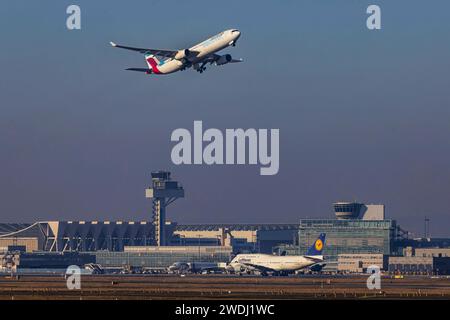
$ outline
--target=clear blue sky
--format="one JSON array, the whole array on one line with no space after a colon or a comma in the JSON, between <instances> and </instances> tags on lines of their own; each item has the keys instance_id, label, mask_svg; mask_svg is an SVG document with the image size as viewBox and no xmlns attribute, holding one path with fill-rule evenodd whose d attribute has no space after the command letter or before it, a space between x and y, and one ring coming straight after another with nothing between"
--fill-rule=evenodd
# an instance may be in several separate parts
<instances>
[{"instance_id":1,"label":"clear blue sky","mask_svg":"<svg viewBox=\"0 0 450 320\"><path fill-rule=\"evenodd\" d=\"M2 1L0 12L0 220L5 222L56 219L88 220L103 219L149 220L151 205L143 196L152 170L169 169L186 186L186 198L172 205L167 218L184 223L217 222L296 222L303 217L332 217L332 202L339 200L356 200L368 203L386 203L388 216L397 220L403 228L422 235L424 215L431 217L431 231L433 236L450 236L450 95L449 90L450 58L450 3L446 1L359 1L233 1L31 1ZM203 120L204 127L229 128L279 128L281 138L280 173L273 177L260 176L257 166L174 166L170 160L170 133L177 128L192 128L193 120ZM151 77L122 70L127 67L145 67L145 62L140 54L109 48L109 41L139 46L162 48L185 48L227 28L238 28L243 32L238 45L225 51L246 61L241 64L212 68L202 75L189 71L162 77ZM82 31L68 31L65 26L66 7L72 3L80 5L82 12ZM365 27L366 9L369 4L379 4L382 10L382 31L372 32Z\"/></svg>"}]
</instances>

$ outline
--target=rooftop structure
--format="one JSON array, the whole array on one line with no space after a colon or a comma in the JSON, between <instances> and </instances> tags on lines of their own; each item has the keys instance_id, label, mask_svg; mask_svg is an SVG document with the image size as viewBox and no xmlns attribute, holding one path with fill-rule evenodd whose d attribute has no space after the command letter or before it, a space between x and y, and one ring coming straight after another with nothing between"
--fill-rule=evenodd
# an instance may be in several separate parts
<instances>
[{"instance_id":1,"label":"rooftop structure","mask_svg":"<svg viewBox=\"0 0 450 320\"><path fill-rule=\"evenodd\" d=\"M346 219L374 220L385 220L385 206L381 204L371 204L367 205L362 203L352 202L337 202L333 204L336 218L341 220Z\"/></svg>"},{"instance_id":2,"label":"rooftop structure","mask_svg":"<svg viewBox=\"0 0 450 320\"><path fill-rule=\"evenodd\" d=\"M174 232L174 236L172 240L173 244L186 244L190 245L206 243L224 244L223 240L224 236L230 236L230 243L235 253L252 252L272 253L273 247L282 244L292 244L297 237L298 229L298 224L196 224L194 225L176 225Z\"/></svg>"}]
</instances>

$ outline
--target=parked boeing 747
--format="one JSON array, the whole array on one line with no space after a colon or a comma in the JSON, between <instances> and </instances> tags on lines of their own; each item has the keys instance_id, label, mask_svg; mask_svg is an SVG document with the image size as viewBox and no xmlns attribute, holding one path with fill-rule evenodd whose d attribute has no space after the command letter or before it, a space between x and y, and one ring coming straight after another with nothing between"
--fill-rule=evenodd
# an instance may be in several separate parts
<instances>
[{"instance_id":1,"label":"parked boeing 747","mask_svg":"<svg viewBox=\"0 0 450 320\"><path fill-rule=\"evenodd\" d=\"M110 42L113 47L136 51L144 54L148 68L129 68L125 70L144 72L148 74L167 74L191 68L201 73L206 70L206 64L224 65L230 63L242 62L242 59L233 59L230 54L218 55L217 52L229 46L235 46L240 36L240 31L236 29L231 29L222 32L190 48L178 50L167 50L140 48L125 46Z\"/></svg>"},{"instance_id":2,"label":"parked boeing 747","mask_svg":"<svg viewBox=\"0 0 450 320\"><path fill-rule=\"evenodd\" d=\"M308 250L305 255L296 256L292 255L285 255L277 256L266 254L238 254L229 264L228 268L235 272L250 271L248 272L257 271L263 275L267 275L269 272L275 274L285 274L317 265L323 264L324 259L322 253L325 242L325 233L322 233L314 243Z\"/></svg>"}]
</instances>

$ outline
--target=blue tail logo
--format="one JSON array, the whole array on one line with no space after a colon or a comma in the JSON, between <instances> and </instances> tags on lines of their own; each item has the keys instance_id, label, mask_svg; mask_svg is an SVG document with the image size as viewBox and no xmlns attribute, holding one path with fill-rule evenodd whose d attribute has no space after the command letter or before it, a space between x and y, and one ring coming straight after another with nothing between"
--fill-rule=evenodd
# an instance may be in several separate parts
<instances>
[{"instance_id":1,"label":"blue tail logo","mask_svg":"<svg viewBox=\"0 0 450 320\"><path fill-rule=\"evenodd\" d=\"M318 238L314 243L308 250L305 255L312 256L322 255L322 251L325 244L325 239L326 235L325 233L321 233Z\"/></svg>"}]
</instances>

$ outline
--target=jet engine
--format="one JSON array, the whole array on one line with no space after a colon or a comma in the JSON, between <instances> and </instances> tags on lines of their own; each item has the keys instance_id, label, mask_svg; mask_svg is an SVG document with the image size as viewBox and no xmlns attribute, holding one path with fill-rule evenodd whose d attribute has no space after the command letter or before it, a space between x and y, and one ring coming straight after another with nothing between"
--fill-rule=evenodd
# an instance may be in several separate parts
<instances>
[{"instance_id":1,"label":"jet engine","mask_svg":"<svg viewBox=\"0 0 450 320\"><path fill-rule=\"evenodd\" d=\"M227 54L220 56L220 58L216 61L216 65L223 65L228 63L231 62L232 58L233 57L229 54Z\"/></svg>"},{"instance_id":2,"label":"jet engine","mask_svg":"<svg viewBox=\"0 0 450 320\"><path fill-rule=\"evenodd\" d=\"M311 271L315 272L319 272L324 268L326 264L314 264L316 265L312 265L310 268Z\"/></svg>"},{"instance_id":3,"label":"jet engine","mask_svg":"<svg viewBox=\"0 0 450 320\"><path fill-rule=\"evenodd\" d=\"M186 58L190 56L191 52L189 49L182 49L184 50L179 50L174 57L177 60L181 60Z\"/></svg>"}]
</instances>

